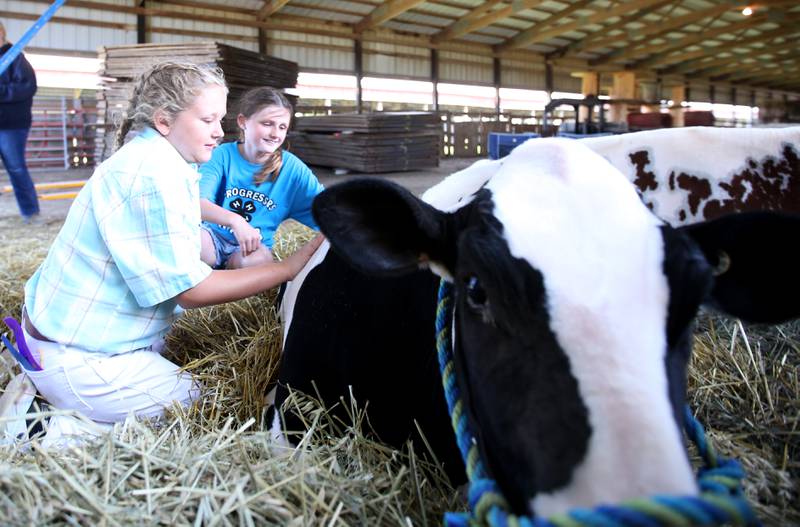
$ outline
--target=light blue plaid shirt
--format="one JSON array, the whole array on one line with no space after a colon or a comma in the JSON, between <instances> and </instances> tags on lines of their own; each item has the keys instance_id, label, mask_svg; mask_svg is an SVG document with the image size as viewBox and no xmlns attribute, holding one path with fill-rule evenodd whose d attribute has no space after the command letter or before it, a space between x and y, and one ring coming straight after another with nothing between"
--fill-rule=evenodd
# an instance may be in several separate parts
<instances>
[{"instance_id":1,"label":"light blue plaid shirt","mask_svg":"<svg viewBox=\"0 0 800 527\"><path fill-rule=\"evenodd\" d=\"M43 262L25 286L25 302L31 321L42 334L57 342L90 350L113 354L146 347L166 333L181 311L174 297L205 279L212 270L200 260L200 240L199 175L157 131L147 128L97 168L72 205L64 224Z\"/></svg>"}]
</instances>

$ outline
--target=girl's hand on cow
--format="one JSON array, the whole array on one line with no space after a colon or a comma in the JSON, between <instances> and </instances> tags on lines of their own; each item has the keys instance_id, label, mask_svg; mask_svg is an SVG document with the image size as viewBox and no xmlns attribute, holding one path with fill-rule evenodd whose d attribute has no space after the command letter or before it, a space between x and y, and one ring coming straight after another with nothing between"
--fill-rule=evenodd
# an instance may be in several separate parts
<instances>
[{"instance_id":1,"label":"girl's hand on cow","mask_svg":"<svg viewBox=\"0 0 800 527\"><path fill-rule=\"evenodd\" d=\"M259 230L251 226L243 217L236 215L236 219L232 221L230 227L240 247L241 255L245 257L254 252L261 246L261 235Z\"/></svg>"},{"instance_id":2,"label":"girl's hand on cow","mask_svg":"<svg viewBox=\"0 0 800 527\"><path fill-rule=\"evenodd\" d=\"M280 262L286 266L288 276L287 280L293 280L297 274L303 268L325 239L325 238L322 234L318 234L312 239L296 251L291 255Z\"/></svg>"}]
</instances>

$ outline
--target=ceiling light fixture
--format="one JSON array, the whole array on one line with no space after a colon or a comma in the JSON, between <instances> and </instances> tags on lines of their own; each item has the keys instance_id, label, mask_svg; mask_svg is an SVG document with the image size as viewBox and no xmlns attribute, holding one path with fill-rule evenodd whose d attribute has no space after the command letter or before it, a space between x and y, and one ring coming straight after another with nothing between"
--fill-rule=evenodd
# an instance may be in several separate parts
<instances>
[{"instance_id":1,"label":"ceiling light fixture","mask_svg":"<svg viewBox=\"0 0 800 527\"><path fill-rule=\"evenodd\" d=\"M743 16L750 16L753 14L753 10L751 7L747 6L748 7L743 8L741 12Z\"/></svg>"}]
</instances>

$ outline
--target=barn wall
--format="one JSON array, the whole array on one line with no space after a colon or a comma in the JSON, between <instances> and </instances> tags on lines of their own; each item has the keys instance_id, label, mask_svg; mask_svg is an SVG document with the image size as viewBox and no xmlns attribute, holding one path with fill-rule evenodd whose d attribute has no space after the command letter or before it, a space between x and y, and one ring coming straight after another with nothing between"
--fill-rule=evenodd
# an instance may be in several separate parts
<instances>
[{"instance_id":1,"label":"barn wall","mask_svg":"<svg viewBox=\"0 0 800 527\"><path fill-rule=\"evenodd\" d=\"M71 7L67 4L56 13L57 19L70 19L78 21L92 20L106 27L84 25L56 20L52 20L42 28L30 42L27 47L38 48L59 49L72 51L95 52L99 46L132 44L136 42L136 16L130 14ZM10 0L0 0L0 15L6 28L9 40L13 42L22 37L46 8L44 4ZM108 4L128 6L126 0L108 0ZM18 15L26 15L24 18Z\"/></svg>"},{"instance_id":2,"label":"barn wall","mask_svg":"<svg viewBox=\"0 0 800 527\"><path fill-rule=\"evenodd\" d=\"M581 93L582 87L582 80L577 77L573 77L571 70L558 69L554 69L553 78L554 91L576 93Z\"/></svg>"},{"instance_id":3,"label":"barn wall","mask_svg":"<svg viewBox=\"0 0 800 527\"><path fill-rule=\"evenodd\" d=\"M439 78L441 82L461 84L470 83L491 85L493 81L493 64L491 58L478 56L466 53L446 51L439 51Z\"/></svg>"},{"instance_id":4,"label":"barn wall","mask_svg":"<svg viewBox=\"0 0 800 527\"><path fill-rule=\"evenodd\" d=\"M206 4L200 3L189 6L155 2L148 3L148 8L158 9L162 14L147 17L147 39L154 43L181 43L199 40L214 40L253 51L259 50L259 30L250 10L256 10L263 6L263 0L207 0ZM351 30L335 22L354 23L353 15L331 15L331 25L309 27L309 10L326 9L325 0L319 0L302 6L289 3L281 11L281 30L269 28L269 21L264 23L267 50L270 55L297 62L302 71L353 74L355 65L354 45ZM136 3L129 0L92 0L108 5L109 10L64 5L27 46L34 49L60 50L93 54L99 47L135 44L137 15L131 11ZM431 49L419 46L419 36L391 32L384 29L364 34L362 69L365 76L384 77L428 81L431 74ZM439 80L444 83L491 86L494 80L493 57L475 51L475 45L449 42L439 52ZM543 57L534 53L516 52L501 59L501 87L542 91L547 88ZM0 0L0 13L11 41L18 40L49 4L44 0ZM570 70L555 67L553 73L553 89L562 92L580 93L581 79L572 76ZM692 83L690 98L695 101L710 101L707 83ZM404 18L421 33L433 31L424 23L432 23L433 13L417 19L409 15ZM716 89L715 103L733 103L729 87L720 87ZM745 91L735 100L739 104L750 104L749 92ZM371 5L353 3L366 14L372 10ZM211 3L227 6L232 10L214 9ZM209 20L188 19L188 14ZM758 97L762 102L767 97L763 91ZM445 10L452 15L452 6Z\"/></svg>"},{"instance_id":5,"label":"barn wall","mask_svg":"<svg viewBox=\"0 0 800 527\"><path fill-rule=\"evenodd\" d=\"M501 61L501 85L508 88L539 90L546 90L546 81L545 66L543 61L534 62L519 60L507 60L505 59Z\"/></svg>"},{"instance_id":6,"label":"barn wall","mask_svg":"<svg viewBox=\"0 0 800 527\"><path fill-rule=\"evenodd\" d=\"M705 83L690 83L689 88L688 100L696 102L710 102L710 93L709 84Z\"/></svg>"},{"instance_id":7,"label":"barn wall","mask_svg":"<svg viewBox=\"0 0 800 527\"><path fill-rule=\"evenodd\" d=\"M430 61L430 50L415 47L366 41L363 45L363 63L364 75L368 75L380 77L397 77L421 80L429 80L431 68Z\"/></svg>"},{"instance_id":8,"label":"barn wall","mask_svg":"<svg viewBox=\"0 0 800 527\"><path fill-rule=\"evenodd\" d=\"M267 37L267 46L268 54L284 59L297 62L302 70L307 71L352 74L355 66L355 56L352 40L327 36L311 35L285 31L269 31Z\"/></svg>"}]
</instances>

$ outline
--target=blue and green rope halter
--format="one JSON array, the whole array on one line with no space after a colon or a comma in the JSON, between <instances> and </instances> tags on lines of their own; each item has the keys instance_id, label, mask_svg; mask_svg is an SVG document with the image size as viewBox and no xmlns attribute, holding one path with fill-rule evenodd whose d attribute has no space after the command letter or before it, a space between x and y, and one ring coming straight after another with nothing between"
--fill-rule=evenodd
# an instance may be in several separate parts
<instances>
[{"instance_id":1,"label":"blue and green rope halter","mask_svg":"<svg viewBox=\"0 0 800 527\"><path fill-rule=\"evenodd\" d=\"M492 527L626 527L706 526L729 524L739 526L757 526L761 524L744 497L741 482L745 474L738 462L718 456L711 444L707 442L704 431L687 406L684 413L684 428L687 435L697 447L704 463L697 476L700 494L696 496L657 495L649 498L628 500L616 505L602 505L591 509L577 508L565 513L546 518L518 516L513 513L496 483L490 478L481 459L476 442L468 421L455 375L450 331L453 317L452 284L443 280L440 284L436 320L437 350L444 389L452 424L469 480L469 513L445 513L444 524L449 527L484 525Z\"/></svg>"}]
</instances>

